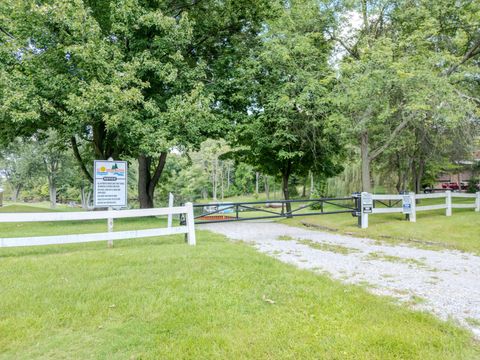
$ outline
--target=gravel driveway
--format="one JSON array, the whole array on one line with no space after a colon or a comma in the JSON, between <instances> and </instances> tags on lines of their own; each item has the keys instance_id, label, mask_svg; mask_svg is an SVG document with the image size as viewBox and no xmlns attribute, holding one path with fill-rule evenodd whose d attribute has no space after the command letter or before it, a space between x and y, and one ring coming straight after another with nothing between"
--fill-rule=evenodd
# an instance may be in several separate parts
<instances>
[{"instance_id":1,"label":"gravel driveway","mask_svg":"<svg viewBox=\"0 0 480 360\"><path fill-rule=\"evenodd\" d=\"M201 224L199 228L222 234L232 239L245 241L253 244L260 251L287 263L293 264L300 268L328 274L332 277L346 283L365 284L372 293L392 296L408 303L415 308L432 312L443 319L455 318L462 325L472 330L476 337L480 339L480 257L471 254L448 250L438 251L421 249L405 245L390 245L370 239L353 237L293 227L273 222L237 222L233 223Z\"/></svg>"}]
</instances>

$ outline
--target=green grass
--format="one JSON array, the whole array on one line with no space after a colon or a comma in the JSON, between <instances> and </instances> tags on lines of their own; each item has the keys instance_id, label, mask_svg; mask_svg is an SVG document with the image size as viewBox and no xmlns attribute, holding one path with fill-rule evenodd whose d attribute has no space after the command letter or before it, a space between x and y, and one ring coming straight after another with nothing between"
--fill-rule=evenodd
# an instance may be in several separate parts
<instances>
[{"instance_id":1,"label":"green grass","mask_svg":"<svg viewBox=\"0 0 480 360\"><path fill-rule=\"evenodd\" d=\"M323 276L300 270L259 253L246 244L229 242L221 236L199 231L197 247L186 246L182 236L116 241L114 249L107 249L105 242L10 249L0 249L0 359L137 359L178 358L207 359L215 358L280 359L284 358L319 359L474 359L480 357L480 347L467 331L423 313L411 311L389 299L371 295L359 286L347 286ZM105 224L80 223L75 227L58 228L50 224L38 223L31 229L13 226L6 231L5 224L0 224L2 236L23 236L26 232L40 234L83 231L94 232L99 225L105 230ZM117 226L127 228L150 227L160 220L153 218L144 221L125 222Z\"/></svg>"},{"instance_id":2,"label":"green grass","mask_svg":"<svg viewBox=\"0 0 480 360\"><path fill-rule=\"evenodd\" d=\"M413 245L424 246L439 249L453 249L480 254L480 214L472 209L453 209L452 217L446 217L444 210L427 211L417 212L417 219L416 223L407 222L403 214L377 214L369 216L369 226L366 230L358 228L357 219L348 214L327 215L303 217L283 220L286 224L303 227L305 223L320 227L323 230L337 231L341 233L362 237L366 237L391 242L409 242Z\"/></svg>"},{"instance_id":3,"label":"green grass","mask_svg":"<svg viewBox=\"0 0 480 360\"><path fill-rule=\"evenodd\" d=\"M3 206L4 207L0 207L0 212L33 212L56 211L83 211L82 207L72 207L62 204L58 204L55 210L50 209L50 203L45 201L32 203L18 202L4 201Z\"/></svg>"},{"instance_id":4,"label":"green grass","mask_svg":"<svg viewBox=\"0 0 480 360\"><path fill-rule=\"evenodd\" d=\"M413 265L416 265L420 267L424 267L427 265L424 261L412 258L405 258L386 254L382 252L370 252L365 258L365 259L370 260L379 260L384 261L401 263Z\"/></svg>"},{"instance_id":5,"label":"green grass","mask_svg":"<svg viewBox=\"0 0 480 360\"><path fill-rule=\"evenodd\" d=\"M28 254L11 249L2 252L0 306L2 313L0 324L0 358L159 358L312 358L393 359L474 358L480 355L480 350L467 333L447 323L443 323L426 314L412 312L369 294L359 287L344 286L325 277L298 270L262 255L244 244L235 244L208 233L200 233L198 247L187 247L179 236L145 240L117 241L114 250L105 249L105 244L84 244L50 248L50 252L30 250ZM274 304L267 302L265 298L273 300Z\"/></svg>"},{"instance_id":6,"label":"green grass","mask_svg":"<svg viewBox=\"0 0 480 360\"><path fill-rule=\"evenodd\" d=\"M277 240L290 241L294 241L300 244L305 245L311 248L320 250L325 251L337 253L345 255L352 253L358 252L359 250L335 244L322 243L316 242L310 239L293 238L289 236L280 236Z\"/></svg>"}]
</instances>

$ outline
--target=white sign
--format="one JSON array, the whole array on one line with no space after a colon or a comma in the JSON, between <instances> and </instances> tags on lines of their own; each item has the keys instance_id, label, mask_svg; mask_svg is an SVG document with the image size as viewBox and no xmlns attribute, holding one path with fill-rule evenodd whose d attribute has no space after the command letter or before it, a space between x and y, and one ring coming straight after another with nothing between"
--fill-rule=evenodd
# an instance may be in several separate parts
<instances>
[{"instance_id":1,"label":"white sign","mask_svg":"<svg viewBox=\"0 0 480 360\"><path fill-rule=\"evenodd\" d=\"M364 192L363 191L361 195L362 197L362 212L366 214L371 213L372 213L373 207L373 199L372 194Z\"/></svg>"},{"instance_id":2,"label":"white sign","mask_svg":"<svg viewBox=\"0 0 480 360\"><path fill-rule=\"evenodd\" d=\"M103 208L108 207L112 207L119 208L127 206L127 162L123 161L114 161L94 160L94 207L99 207Z\"/></svg>"},{"instance_id":3,"label":"white sign","mask_svg":"<svg viewBox=\"0 0 480 360\"><path fill-rule=\"evenodd\" d=\"M402 210L403 214L411 214L412 210L412 206L411 199L410 195L403 195L402 200Z\"/></svg>"}]
</instances>

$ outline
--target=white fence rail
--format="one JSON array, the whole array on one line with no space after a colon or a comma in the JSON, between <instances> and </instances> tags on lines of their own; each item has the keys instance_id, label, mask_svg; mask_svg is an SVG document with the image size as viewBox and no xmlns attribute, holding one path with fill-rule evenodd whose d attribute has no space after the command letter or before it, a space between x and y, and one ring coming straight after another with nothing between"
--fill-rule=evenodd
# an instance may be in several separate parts
<instances>
[{"instance_id":1,"label":"white fence rail","mask_svg":"<svg viewBox=\"0 0 480 360\"><path fill-rule=\"evenodd\" d=\"M362 193L362 200L361 227L366 229L368 226L368 218L370 214L399 213L406 213L403 204L405 200L409 200L410 207L408 211L409 221L414 222L416 221L416 212L421 211L428 211L432 210L445 209L445 216L452 216L452 209L473 209L478 212L480 212L480 191L474 194L460 193L452 193L450 190L443 193L419 194L412 193L404 195L393 194L391 195L377 195L366 193ZM401 201L400 206L398 207L383 207L367 206L368 211L365 211L364 202L367 202L368 206L372 200L383 201ZM438 199L444 198L445 202L441 204L427 205L417 205L415 200L422 199ZM475 201L471 203L455 203L451 200L455 198L471 199Z\"/></svg>"},{"instance_id":2,"label":"white fence rail","mask_svg":"<svg viewBox=\"0 0 480 360\"><path fill-rule=\"evenodd\" d=\"M193 206L191 202L184 205L186 206L177 207L131 210L117 210L86 212L42 213L4 213L0 214L0 223L15 222L37 222L72 221L90 220L107 219L107 226L108 232L100 233L47 236L27 237L0 238L0 247L6 247L29 246L59 244L77 243L99 241L108 241L108 245L112 246L114 240L137 238L178 234L187 234L188 245L196 245L196 240L194 223ZM173 227L170 220L166 228L160 228L140 230L134 230L113 232L113 219L155 216L170 216L178 214L186 214L186 225Z\"/></svg>"}]
</instances>

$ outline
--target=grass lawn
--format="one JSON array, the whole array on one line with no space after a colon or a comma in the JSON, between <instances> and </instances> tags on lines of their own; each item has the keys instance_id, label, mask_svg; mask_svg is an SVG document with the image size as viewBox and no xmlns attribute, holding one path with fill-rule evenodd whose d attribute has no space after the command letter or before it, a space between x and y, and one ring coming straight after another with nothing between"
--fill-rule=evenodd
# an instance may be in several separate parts
<instances>
[{"instance_id":1,"label":"grass lawn","mask_svg":"<svg viewBox=\"0 0 480 360\"><path fill-rule=\"evenodd\" d=\"M410 242L414 245L417 244L464 251L480 254L480 214L472 209L453 209L453 214L450 218L445 216L445 210L438 210L417 212L417 220L415 224L405 220L405 216L401 214L375 214L369 216L369 226L366 230L358 228L357 219L348 214L329 215L305 217L282 220L287 224L297 226L304 226L301 222L316 225L326 230L336 231L362 237L366 237L393 242Z\"/></svg>"},{"instance_id":2,"label":"grass lawn","mask_svg":"<svg viewBox=\"0 0 480 360\"><path fill-rule=\"evenodd\" d=\"M0 249L0 358L10 359L53 358L78 359L107 358L111 359L204 358L258 358L395 359L474 359L480 357L480 347L468 332L425 313L414 312L394 304L392 300L371 295L360 287L343 285L326 277L300 270L259 253L246 244L229 242L223 237L206 232L198 232L198 246L186 246L181 235L148 239L116 241L114 249L107 249L105 242L69 245ZM53 234L105 230L105 223L83 222L74 227L37 223L28 228L0 223L2 236L22 236L27 234ZM151 218L146 220L116 221L118 228L152 227L158 224L159 219Z\"/></svg>"}]
</instances>

